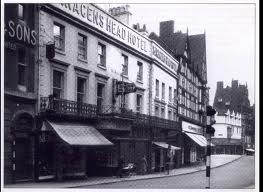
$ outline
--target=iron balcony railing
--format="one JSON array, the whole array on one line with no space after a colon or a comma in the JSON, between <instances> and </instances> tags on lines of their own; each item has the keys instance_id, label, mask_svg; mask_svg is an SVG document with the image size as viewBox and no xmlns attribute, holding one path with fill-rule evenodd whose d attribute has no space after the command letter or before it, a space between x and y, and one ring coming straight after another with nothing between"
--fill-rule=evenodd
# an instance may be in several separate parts
<instances>
[{"instance_id":1,"label":"iron balcony railing","mask_svg":"<svg viewBox=\"0 0 263 192\"><path fill-rule=\"evenodd\" d=\"M51 98L47 97L41 97L40 100L40 112L46 112L60 114L76 115L86 117L96 117L97 115L97 106L95 105L79 102L62 99Z\"/></svg>"},{"instance_id":2,"label":"iron balcony railing","mask_svg":"<svg viewBox=\"0 0 263 192\"><path fill-rule=\"evenodd\" d=\"M111 117L117 118L116 117L129 119L132 120L134 125L139 125L169 129L177 129L180 127L178 122L176 121L166 119L154 116L147 115L136 112L134 112L130 109L120 107L112 105L106 105L98 106L90 104L73 101L63 99L59 99L47 97L40 97L40 112L43 113L53 114L66 115L70 115L87 118Z\"/></svg>"}]
</instances>

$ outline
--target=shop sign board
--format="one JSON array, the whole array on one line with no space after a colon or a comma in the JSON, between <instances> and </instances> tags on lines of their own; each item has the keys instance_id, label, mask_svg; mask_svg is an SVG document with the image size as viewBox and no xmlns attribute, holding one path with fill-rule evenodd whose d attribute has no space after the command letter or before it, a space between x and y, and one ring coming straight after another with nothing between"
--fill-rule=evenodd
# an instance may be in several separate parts
<instances>
[{"instance_id":1,"label":"shop sign board","mask_svg":"<svg viewBox=\"0 0 263 192\"><path fill-rule=\"evenodd\" d=\"M202 132L202 127L201 127L197 125L192 124L184 121L182 121L182 130L186 132L196 133L197 134L201 134L202 136L203 130Z\"/></svg>"}]
</instances>

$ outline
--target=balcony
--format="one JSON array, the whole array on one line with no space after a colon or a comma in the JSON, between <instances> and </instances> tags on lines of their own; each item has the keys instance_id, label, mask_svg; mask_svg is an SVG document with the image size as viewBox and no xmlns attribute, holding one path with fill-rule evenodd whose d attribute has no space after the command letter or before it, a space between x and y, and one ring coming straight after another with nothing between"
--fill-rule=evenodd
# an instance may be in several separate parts
<instances>
[{"instance_id":1,"label":"balcony","mask_svg":"<svg viewBox=\"0 0 263 192\"><path fill-rule=\"evenodd\" d=\"M116 106L112 105L108 105L98 106L90 104L67 100L63 99L59 99L46 97L40 97L40 114L51 117L71 117L79 119L112 118L127 120L132 121L133 125L138 126L152 127L156 127L166 129L181 129L179 123L179 122L158 117L133 112L131 109L123 108Z\"/></svg>"},{"instance_id":2,"label":"balcony","mask_svg":"<svg viewBox=\"0 0 263 192\"><path fill-rule=\"evenodd\" d=\"M97 106L95 105L73 101L63 99L59 99L46 97L41 97L40 100L40 113L48 115L62 115L79 117L86 118L93 118L97 117Z\"/></svg>"}]
</instances>

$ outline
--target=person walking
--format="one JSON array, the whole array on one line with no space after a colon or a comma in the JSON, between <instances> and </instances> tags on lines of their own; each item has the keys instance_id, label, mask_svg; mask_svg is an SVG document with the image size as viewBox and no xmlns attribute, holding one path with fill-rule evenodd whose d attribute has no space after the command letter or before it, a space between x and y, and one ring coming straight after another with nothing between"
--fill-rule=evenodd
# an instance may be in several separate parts
<instances>
[{"instance_id":1,"label":"person walking","mask_svg":"<svg viewBox=\"0 0 263 192\"><path fill-rule=\"evenodd\" d=\"M118 161L118 175L121 179L123 177L123 173L124 161L124 157L122 156L121 155Z\"/></svg>"},{"instance_id":2,"label":"person walking","mask_svg":"<svg viewBox=\"0 0 263 192\"><path fill-rule=\"evenodd\" d=\"M145 155L144 155L141 160L141 173L142 175L146 174L147 170L147 161Z\"/></svg>"}]
</instances>

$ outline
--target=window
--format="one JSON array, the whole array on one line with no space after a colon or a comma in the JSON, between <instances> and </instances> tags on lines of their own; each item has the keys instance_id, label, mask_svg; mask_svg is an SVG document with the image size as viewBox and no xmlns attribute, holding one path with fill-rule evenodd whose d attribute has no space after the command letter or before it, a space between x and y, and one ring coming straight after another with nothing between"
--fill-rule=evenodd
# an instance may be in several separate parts
<instances>
[{"instance_id":1,"label":"window","mask_svg":"<svg viewBox=\"0 0 263 192\"><path fill-rule=\"evenodd\" d=\"M168 119L171 120L172 120L172 110L169 110L168 113Z\"/></svg>"},{"instance_id":2,"label":"window","mask_svg":"<svg viewBox=\"0 0 263 192\"><path fill-rule=\"evenodd\" d=\"M98 43L98 64L104 67L106 67L106 46L100 43Z\"/></svg>"},{"instance_id":3,"label":"window","mask_svg":"<svg viewBox=\"0 0 263 192\"><path fill-rule=\"evenodd\" d=\"M169 87L169 102L172 102L172 87Z\"/></svg>"},{"instance_id":4,"label":"window","mask_svg":"<svg viewBox=\"0 0 263 192\"><path fill-rule=\"evenodd\" d=\"M137 76L137 80L142 81L143 79L143 64L142 63L138 61L137 64L139 69L138 72Z\"/></svg>"},{"instance_id":5,"label":"window","mask_svg":"<svg viewBox=\"0 0 263 192\"><path fill-rule=\"evenodd\" d=\"M218 102L222 102L222 98L218 98Z\"/></svg>"},{"instance_id":6,"label":"window","mask_svg":"<svg viewBox=\"0 0 263 192\"><path fill-rule=\"evenodd\" d=\"M98 83L97 86L97 106L99 110L102 110L103 103L104 101L104 97L105 85L101 83Z\"/></svg>"},{"instance_id":7,"label":"window","mask_svg":"<svg viewBox=\"0 0 263 192\"><path fill-rule=\"evenodd\" d=\"M127 77L128 73L128 56L127 56L123 54L122 55L122 59L123 63L121 64L123 65L122 68L123 66L122 70L124 71L122 71L124 76L125 74Z\"/></svg>"},{"instance_id":8,"label":"window","mask_svg":"<svg viewBox=\"0 0 263 192\"><path fill-rule=\"evenodd\" d=\"M81 103L85 101L86 84L86 80L85 78L77 77L77 102L81 102Z\"/></svg>"},{"instance_id":9,"label":"window","mask_svg":"<svg viewBox=\"0 0 263 192\"><path fill-rule=\"evenodd\" d=\"M177 91L178 90L174 89L174 96L173 101L174 99L174 104L178 103L177 102Z\"/></svg>"},{"instance_id":10,"label":"window","mask_svg":"<svg viewBox=\"0 0 263 192\"><path fill-rule=\"evenodd\" d=\"M230 105L230 102L229 101L224 104L226 105Z\"/></svg>"},{"instance_id":11,"label":"window","mask_svg":"<svg viewBox=\"0 0 263 192\"><path fill-rule=\"evenodd\" d=\"M159 106L155 106L155 116L159 117Z\"/></svg>"},{"instance_id":12,"label":"window","mask_svg":"<svg viewBox=\"0 0 263 192\"><path fill-rule=\"evenodd\" d=\"M162 99L165 99L165 83L162 83Z\"/></svg>"},{"instance_id":13,"label":"window","mask_svg":"<svg viewBox=\"0 0 263 192\"><path fill-rule=\"evenodd\" d=\"M231 127L227 127L227 138L231 138L232 134L232 130Z\"/></svg>"},{"instance_id":14,"label":"window","mask_svg":"<svg viewBox=\"0 0 263 192\"><path fill-rule=\"evenodd\" d=\"M156 97L159 97L159 80L156 79Z\"/></svg>"},{"instance_id":15,"label":"window","mask_svg":"<svg viewBox=\"0 0 263 192\"><path fill-rule=\"evenodd\" d=\"M55 42L55 48L59 50L64 51L65 45L64 46L65 40L65 30L64 26L54 23L53 33Z\"/></svg>"},{"instance_id":16,"label":"window","mask_svg":"<svg viewBox=\"0 0 263 192\"><path fill-rule=\"evenodd\" d=\"M22 20L24 20L24 16L25 10L24 9L24 5L20 4L18 4L18 18Z\"/></svg>"},{"instance_id":17,"label":"window","mask_svg":"<svg viewBox=\"0 0 263 192\"><path fill-rule=\"evenodd\" d=\"M81 34L78 34L78 58L81 59L86 60L87 58L87 37Z\"/></svg>"},{"instance_id":18,"label":"window","mask_svg":"<svg viewBox=\"0 0 263 192\"><path fill-rule=\"evenodd\" d=\"M175 109L173 111L173 120L176 121L177 121L177 113Z\"/></svg>"},{"instance_id":19,"label":"window","mask_svg":"<svg viewBox=\"0 0 263 192\"><path fill-rule=\"evenodd\" d=\"M161 109L161 117L164 118L165 118L165 108L163 106Z\"/></svg>"},{"instance_id":20,"label":"window","mask_svg":"<svg viewBox=\"0 0 263 192\"><path fill-rule=\"evenodd\" d=\"M142 113L142 95L138 94L137 93L136 100L136 111L140 113Z\"/></svg>"},{"instance_id":21,"label":"window","mask_svg":"<svg viewBox=\"0 0 263 192\"><path fill-rule=\"evenodd\" d=\"M63 91L64 85L63 87L64 81L64 73L56 70L54 70L53 73L53 95L57 98L63 98Z\"/></svg>"},{"instance_id":22,"label":"window","mask_svg":"<svg viewBox=\"0 0 263 192\"><path fill-rule=\"evenodd\" d=\"M25 86L26 84L26 53L25 48L18 48L17 56L18 62L18 85Z\"/></svg>"}]
</instances>

